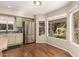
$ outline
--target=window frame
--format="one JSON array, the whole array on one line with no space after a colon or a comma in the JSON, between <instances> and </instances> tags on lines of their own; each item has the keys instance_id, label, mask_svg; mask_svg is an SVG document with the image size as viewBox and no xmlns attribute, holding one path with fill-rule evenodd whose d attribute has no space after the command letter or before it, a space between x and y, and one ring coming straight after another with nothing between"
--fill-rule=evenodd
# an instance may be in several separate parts
<instances>
[{"instance_id":1,"label":"window frame","mask_svg":"<svg viewBox=\"0 0 79 59\"><path fill-rule=\"evenodd\" d=\"M71 20L72 23L71 28L72 32L71 30L71 36L70 34L71 37L70 42L74 45L78 47L79 47L79 44L78 44L74 42L73 43L74 35L74 21L73 14L78 11L79 11L79 6L77 5L73 8L75 9L72 9L71 13L70 11L70 18L72 21Z\"/></svg>"},{"instance_id":2,"label":"window frame","mask_svg":"<svg viewBox=\"0 0 79 59\"><path fill-rule=\"evenodd\" d=\"M55 19L67 18L67 15L68 14L64 13L59 15L58 15L48 18L47 19L47 37L59 40L66 41L67 41L67 32L66 32L66 39L65 40L63 39L58 38L49 36L48 27L49 29L48 24L49 21L57 20ZM67 20L67 19L66 20L66 25L67 26ZM66 27L66 31L69 31L67 29L67 27Z\"/></svg>"}]
</instances>

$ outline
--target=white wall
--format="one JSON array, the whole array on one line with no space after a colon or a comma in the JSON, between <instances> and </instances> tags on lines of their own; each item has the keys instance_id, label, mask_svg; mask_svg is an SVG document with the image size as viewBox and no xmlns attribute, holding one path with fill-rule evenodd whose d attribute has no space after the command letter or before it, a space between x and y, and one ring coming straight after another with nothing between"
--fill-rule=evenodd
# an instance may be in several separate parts
<instances>
[{"instance_id":1,"label":"white wall","mask_svg":"<svg viewBox=\"0 0 79 59\"><path fill-rule=\"evenodd\" d=\"M61 18L65 16L61 16L65 14L66 14L67 18L67 37L66 41L65 41L61 39L62 40L59 39L47 36L47 43L53 46L59 47L60 48L66 50L71 53L72 56L79 56L79 46L78 46L74 44L73 44L71 40L74 39L72 37L73 33L72 35L73 28L71 27L72 23L71 24L72 19L70 19L70 14L73 12L71 11L75 9L74 5L75 6L77 6L79 3L78 2L76 3L77 2L73 3L72 4L59 9L54 11L47 14L46 15L47 21L52 20L50 19L54 19L60 17ZM48 29L48 25L47 23L47 27ZM79 6L78 5L78 7L79 7ZM48 34L48 33L47 32L47 34Z\"/></svg>"}]
</instances>

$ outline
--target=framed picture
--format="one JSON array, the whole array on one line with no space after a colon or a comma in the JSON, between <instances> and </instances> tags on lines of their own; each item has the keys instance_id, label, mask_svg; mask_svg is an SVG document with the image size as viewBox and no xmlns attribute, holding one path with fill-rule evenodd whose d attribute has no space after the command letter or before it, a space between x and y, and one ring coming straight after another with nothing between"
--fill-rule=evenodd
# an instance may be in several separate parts
<instances>
[{"instance_id":1,"label":"framed picture","mask_svg":"<svg viewBox=\"0 0 79 59\"><path fill-rule=\"evenodd\" d=\"M45 35L45 21L39 21L39 36L43 35L44 33Z\"/></svg>"}]
</instances>

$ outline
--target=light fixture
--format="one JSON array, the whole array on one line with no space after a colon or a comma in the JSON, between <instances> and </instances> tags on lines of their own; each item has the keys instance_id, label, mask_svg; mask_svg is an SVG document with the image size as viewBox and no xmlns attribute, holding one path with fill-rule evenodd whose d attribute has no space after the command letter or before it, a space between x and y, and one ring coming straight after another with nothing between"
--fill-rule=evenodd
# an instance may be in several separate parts
<instances>
[{"instance_id":1,"label":"light fixture","mask_svg":"<svg viewBox=\"0 0 79 59\"><path fill-rule=\"evenodd\" d=\"M40 1L34 1L34 5L39 6L43 3Z\"/></svg>"}]
</instances>

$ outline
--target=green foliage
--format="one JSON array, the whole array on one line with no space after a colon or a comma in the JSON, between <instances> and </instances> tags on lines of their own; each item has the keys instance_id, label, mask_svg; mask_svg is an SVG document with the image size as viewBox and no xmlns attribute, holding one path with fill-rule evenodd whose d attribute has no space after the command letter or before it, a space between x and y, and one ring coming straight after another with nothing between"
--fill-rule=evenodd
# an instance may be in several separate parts
<instances>
[{"instance_id":1,"label":"green foliage","mask_svg":"<svg viewBox=\"0 0 79 59\"><path fill-rule=\"evenodd\" d=\"M60 36L61 35L54 36L54 37L62 39L66 39L66 31L64 31L64 33Z\"/></svg>"}]
</instances>

